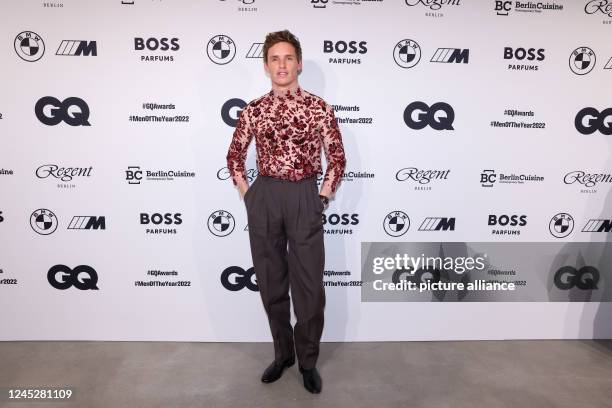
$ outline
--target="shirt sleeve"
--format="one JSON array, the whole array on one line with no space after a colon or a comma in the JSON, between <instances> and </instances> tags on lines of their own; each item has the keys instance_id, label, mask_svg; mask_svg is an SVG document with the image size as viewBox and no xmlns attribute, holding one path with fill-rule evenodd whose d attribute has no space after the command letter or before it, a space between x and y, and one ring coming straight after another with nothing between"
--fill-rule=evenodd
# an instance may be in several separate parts
<instances>
[{"instance_id":1,"label":"shirt sleeve","mask_svg":"<svg viewBox=\"0 0 612 408\"><path fill-rule=\"evenodd\" d=\"M333 108L327 104L325 106L325 113L321 133L323 147L327 163L327 167L323 181L323 187L329 187L333 196L341 179L344 173L346 161L342 139L338 124L335 117Z\"/></svg>"},{"instance_id":2,"label":"shirt sleeve","mask_svg":"<svg viewBox=\"0 0 612 408\"><path fill-rule=\"evenodd\" d=\"M234 185L237 185L237 181L241 179L247 182L245 171L245 162L247 154L247 150L253 136L251 129L247 110L248 106L240 113L237 123L228 151L226 158L227 160L227 165Z\"/></svg>"}]
</instances>

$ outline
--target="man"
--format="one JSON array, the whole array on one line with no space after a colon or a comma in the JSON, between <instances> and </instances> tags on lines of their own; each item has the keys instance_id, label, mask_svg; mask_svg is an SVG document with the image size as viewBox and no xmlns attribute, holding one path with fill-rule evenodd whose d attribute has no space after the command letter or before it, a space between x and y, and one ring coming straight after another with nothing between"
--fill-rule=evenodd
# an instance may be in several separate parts
<instances>
[{"instance_id":1,"label":"man","mask_svg":"<svg viewBox=\"0 0 612 408\"><path fill-rule=\"evenodd\" d=\"M302 89L297 82L302 68L302 55L300 43L293 34L286 30L268 34L263 47L264 68L272 83L272 90L267 94L250 102L240 114L227 156L227 164L234 183L244 198L248 219L250 244L255 272L263 304L267 314L274 343L275 359L264 372L261 379L265 383L271 383L280 378L284 368L294 365L296 352L305 389L313 393L320 393L322 385L321 378L316 367L324 321L325 294L323 284L323 274L325 257L322 214L336 190L345 168L344 147L332 107L321 98ZM254 135L256 143L258 176L249 188L245 175L245 161L248 147ZM316 174L322 174L321 146L325 152L327 167L320 191L317 191ZM297 323L293 329L290 323L290 286Z\"/></svg>"}]
</instances>

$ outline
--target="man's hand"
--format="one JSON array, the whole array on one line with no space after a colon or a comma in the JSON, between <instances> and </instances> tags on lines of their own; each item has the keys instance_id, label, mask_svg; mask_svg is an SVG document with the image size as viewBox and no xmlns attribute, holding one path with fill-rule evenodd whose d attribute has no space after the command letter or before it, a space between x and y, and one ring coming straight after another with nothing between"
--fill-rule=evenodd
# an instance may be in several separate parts
<instances>
[{"instance_id":1,"label":"man's hand","mask_svg":"<svg viewBox=\"0 0 612 408\"><path fill-rule=\"evenodd\" d=\"M241 198L244 198L244 196L249 187L248 183L244 180L239 180L237 183L237 187L241 196Z\"/></svg>"}]
</instances>

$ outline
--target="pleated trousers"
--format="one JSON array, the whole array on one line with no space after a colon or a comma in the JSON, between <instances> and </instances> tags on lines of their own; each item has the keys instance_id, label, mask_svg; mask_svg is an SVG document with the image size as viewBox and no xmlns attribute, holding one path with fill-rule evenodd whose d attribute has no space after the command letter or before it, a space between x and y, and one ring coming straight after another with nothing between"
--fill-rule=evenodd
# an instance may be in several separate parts
<instances>
[{"instance_id":1,"label":"pleated trousers","mask_svg":"<svg viewBox=\"0 0 612 408\"><path fill-rule=\"evenodd\" d=\"M244 198L247 211L250 245L255 273L263 305L267 315L274 344L275 360L279 362L293 357L295 349L300 367L309 369L315 366L318 358L320 341L324 324L325 292L323 284L323 276L325 257L322 215L324 207L318 196L316 176L297 181L291 181L259 175L249 188ZM293 328L290 322L290 304L292 300L297 323Z\"/></svg>"}]
</instances>

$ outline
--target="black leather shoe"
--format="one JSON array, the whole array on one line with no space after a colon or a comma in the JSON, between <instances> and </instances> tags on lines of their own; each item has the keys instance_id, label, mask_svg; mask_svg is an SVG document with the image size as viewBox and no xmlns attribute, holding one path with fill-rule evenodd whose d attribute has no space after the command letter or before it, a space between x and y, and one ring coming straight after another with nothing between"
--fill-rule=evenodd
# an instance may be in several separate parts
<instances>
[{"instance_id":1,"label":"black leather shoe","mask_svg":"<svg viewBox=\"0 0 612 408\"><path fill-rule=\"evenodd\" d=\"M270 364L265 370L260 380L265 383L271 383L279 379L282 375L284 368L287 368L293 366L295 362L295 358L291 358L280 363L275 361Z\"/></svg>"},{"instance_id":2,"label":"black leather shoe","mask_svg":"<svg viewBox=\"0 0 612 408\"><path fill-rule=\"evenodd\" d=\"M322 388L322 381L318 371L316 367L309 369L302 369L300 366L299 370L301 374L302 372L304 387L310 392L316 394L320 393Z\"/></svg>"}]
</instances>

